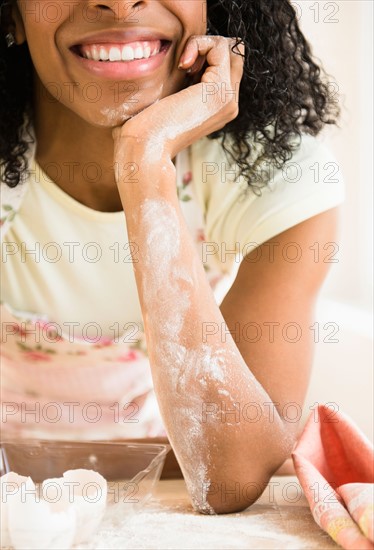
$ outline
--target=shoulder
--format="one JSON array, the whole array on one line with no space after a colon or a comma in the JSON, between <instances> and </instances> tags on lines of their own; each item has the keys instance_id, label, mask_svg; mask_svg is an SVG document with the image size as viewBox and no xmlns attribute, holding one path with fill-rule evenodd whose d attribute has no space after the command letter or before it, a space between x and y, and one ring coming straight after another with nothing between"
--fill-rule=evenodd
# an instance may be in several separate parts
<instances>
[{"instance_id":1,"label":"shoulder","mask_svg":"<svg viewBox=\"0 0 374 550\"><path fill-rule=\"evenodd\" d=\"M270 159L265 157L263 144L251 134L247 136L246 141L250 148L250 151L247 159L249 164L260 163L265 170L268 169L271 176L287 175L286 171L293 167L296 168L298 163L302 167L315 168L312 162L319 162L322 169L326 168L325 164L330 162L334 165L330 168L335 168L340 178L342 177L339 169L339 165L331 148L322 137L302 133L301 135L290 140L292 151L292 155L282 168L275 167ZM217 164L215 168L223 169L223 165L228 164L231 168L235 168L236 163L233 154L233 137L228 135L224 143L225 147L232 153L228 155L223 146L223 138L213 139L206 137L199 140L190 146L193 167L200 175L209 177L214 172L212 162ZM292 180L291 175L284 180ZM238 167L236 172L239 173ZM325 179L328 179L325 174Z\"/></svg>"},{"instance_id":2,"label":"shoulder","mask_svg":"<svg viewBox=\"0 0 374 550\"><path fill-rule=\"evenodd\" d=\"M267 183L259 185L255 181L249 185L247 180L240 172L239 167L233 154L228 154L223 148L222 139L213 139L203 138L191 146L191 163L195 184L203 188L207 203L215 198L219 201L221 197L231 196L232 200L243 200L243 193L249 201L256 200L257 205L275 203L281 196L283 201L306 200L310 197L319 198L324 201L337 204L343 202L345 197L345 185L340 165L331 148L322 138L303 133L292 141L291 158L278 168L271 159L266 158L263 152L263 145L252 137L248 137L248 143L250 150L247 161L251 166L255 164ZM229 151L233 151L231 136L225 141L225 146Z\"/></svg>"},{"instance_id":3,"label":"shoulder","mask_svg":"<svg viewBox=\"0 0 374 550\"><path fill-rule=\"evenodd\" d=\"M268 183L257 188L248 185L246 178L239 175L239 168L234 159L223 151L221 140L201 140L192 146L192 155L195 186L200 187L205 201L204 217L206 225L206 234L209 241L227 244L227 248L238 248L242 250L249 243L256 247L294 226L343 203L345 199L345 185L339 164L330 147L319 138L303 133L300 139L294 139L292 157L282 167L276 167L264 157L261 144L251 140L252 149L249 163L256 162L260 169L264 171Z\"/></svg>"}]
</instances>

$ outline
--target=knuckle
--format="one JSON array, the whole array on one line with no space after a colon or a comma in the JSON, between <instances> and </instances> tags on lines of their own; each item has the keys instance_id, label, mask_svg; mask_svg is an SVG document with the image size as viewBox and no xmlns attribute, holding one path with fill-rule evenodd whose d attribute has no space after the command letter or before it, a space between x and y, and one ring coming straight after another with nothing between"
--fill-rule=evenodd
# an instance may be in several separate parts
<instances>
[{"instance_id":1,"label":"knuckle","mask_svg":"<svg viewBox=\"0 0 374 550\"><path fill-rule=\"evenodd\" d=\"M222 113L224 114L225 118L232 120L233 119L237 117L239 113L239 107L237 101L233 100L227 101L223 98L221 97L217 97L217 101L219 102L219 106Z\"/></svg>"},{"instance_id":2,"label":"knuckle","mask_svg":"<svg viewBox=\"0 0 374 550\"><path fill-rule=\"evenodd\" d=\"M212 36L207 37L215 40L213 41L217 43L217 47L222 48L226 48L228 43L227 42L227 37L224 37L219 35L216 35Z\"/></svg>"},{"instance_id":3,"label":"knuckle","mask_svg":"<svg viewBox=\"0 0 374 550\"><path fill-rule=\"evenodd\" d=\"M227 111L227 115L233 119L237 117L239 113L239 107L237 103L232 101L226 106Z\"/></svg>"},{"instance_id":4,"label":"knuckle","mask_svg":"<svg viewBox=\"0 0 374 550\"><path fill-rule=\"evenodd\" d=\"M220 38L219 37L208 35L192 35L194 36L190 37L199 42L208 43L214 42L216 38Z\"/></svg>"}]
</instances>

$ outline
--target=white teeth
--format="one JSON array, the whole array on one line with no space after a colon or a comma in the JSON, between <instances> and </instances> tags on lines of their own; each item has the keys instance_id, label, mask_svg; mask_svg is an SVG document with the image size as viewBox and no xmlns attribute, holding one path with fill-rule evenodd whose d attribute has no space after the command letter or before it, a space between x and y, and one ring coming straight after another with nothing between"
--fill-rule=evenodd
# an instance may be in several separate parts
<instances>
[{"instance_id":1,"label":"white teeth","mask_svg":"<svg viewBox=\"0 0 374 550\"><path fill-rule=\"evenodd\" d=\"M122 59L121 52L119 48L115 47L111 47L109 53L109 60L112 61L121 61Z\"/></svg>"},{"instance_id":2,"label":"white teeth","mask_svg":"<svg viewBox=\"0 0 374 550\"><path fill-rule=\"evenodd\" d=\"M100 55L98 49L95 47L93 47L91 52L92 58L93 60L98 61L100 60Z\"/></svg>"},{"instance_id":3,"label":"white teeth","mask_svg":"<svg viewBox=\"0 0 374 550\"><path fill-rule=\"evenodd\" d=\"M97 61L109 61L113 62L122 61L131 61L135 59L146 59L159 53L161 48L160 43L154 47L152 52L150 44L140 45L134 47L127 45L120 47L116 46L108 47L96 45L92 45L88 47L83 48L82 54L85 58Z\"/></svg>"},{"instance_id":4,"label":"white teeth","mask_svg":"<svg viewBox=\"0 0 374 550\"><path fill-rule=\"evenodd\" d=\"M100 60L104 61L108 61L109 59L109 54L107 50L103 47L101 47L99 52Z\"/></svg>"},{"instance_id":5,"label":"white teeth","mask_svg":"<svg viewBox=\"0 0 374 550\"><path fill-rule=\"evenodd\" d=\"M134 59L134 50L129 46L124 46L122 50L122 60L125 61L129 61Z\"/></svg>"},{"instance_id":6,"label":"white teeth","mask_svg":"<svg viewBox=\"0 0 374 550\"><path fill-rule=\"evenodd\" d=\"M138 59L143 58L143 48L140 46L138 46L135 50L134 55L135 59Z\"/></svg>"}]
</instances>

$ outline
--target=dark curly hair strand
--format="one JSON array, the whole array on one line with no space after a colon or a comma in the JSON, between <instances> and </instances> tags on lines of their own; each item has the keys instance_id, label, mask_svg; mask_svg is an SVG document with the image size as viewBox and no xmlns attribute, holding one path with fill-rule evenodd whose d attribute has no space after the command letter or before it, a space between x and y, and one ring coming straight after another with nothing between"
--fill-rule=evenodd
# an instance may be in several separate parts
<instances>
[{"instance_id":1,"label":"dark curly hair strand","mask_svg":"<svg viewBox=\"0 0 374 550\"><path fill-rule=\"evenodd\" d=\"M30 130L31 120L33 88L32 83L32 63L27 44L8 48L4 37L12 25L10 16L11 2L4 0L0 0L0 11L2 32L0 36L0 165L4 170L3 178L9 187L15 187L19 182L23 173L27 167L26 154L29 148L29 143L25 138L25 115L28 115L29 123L26 129Z\"/></svg>"}]
</instances>

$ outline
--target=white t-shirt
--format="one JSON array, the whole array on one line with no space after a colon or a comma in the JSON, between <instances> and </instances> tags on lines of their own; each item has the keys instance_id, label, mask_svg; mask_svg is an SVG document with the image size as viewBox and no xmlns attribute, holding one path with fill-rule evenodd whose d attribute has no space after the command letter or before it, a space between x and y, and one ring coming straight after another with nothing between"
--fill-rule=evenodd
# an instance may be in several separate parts
<instances>
[{"instance_id":1,"label":"white t-shirt","mask_svg":"<svg viewBox=\"0 0 374 550\"><path fill-rule=\"evenodd\" d=\"M103 336L111 336L126 323L139 322L142 317L131 259L124 212L109 213L96 211L78 202L58 187L33 160L27 189L20 208L5 236L3 246L1 299L15 310L41 313L61 324L78 323L75 334L82 334L83 326L91 324L87 329L95 333L95 323L100 325ZM192 236L200 247L202 259L215 274L231 275L238 267L241 256L287 229L319 213L341 204L345 197L344 184L338 163L329 149L316 138L303 134L302 144L282 170L274 168L269 184L261 189L261 197L250 190L242 177L234 183L239 168L230 163L219 142L204 138L178 154L176 162L178 191L182 208Z\"/></svg>"}]
</instances>

